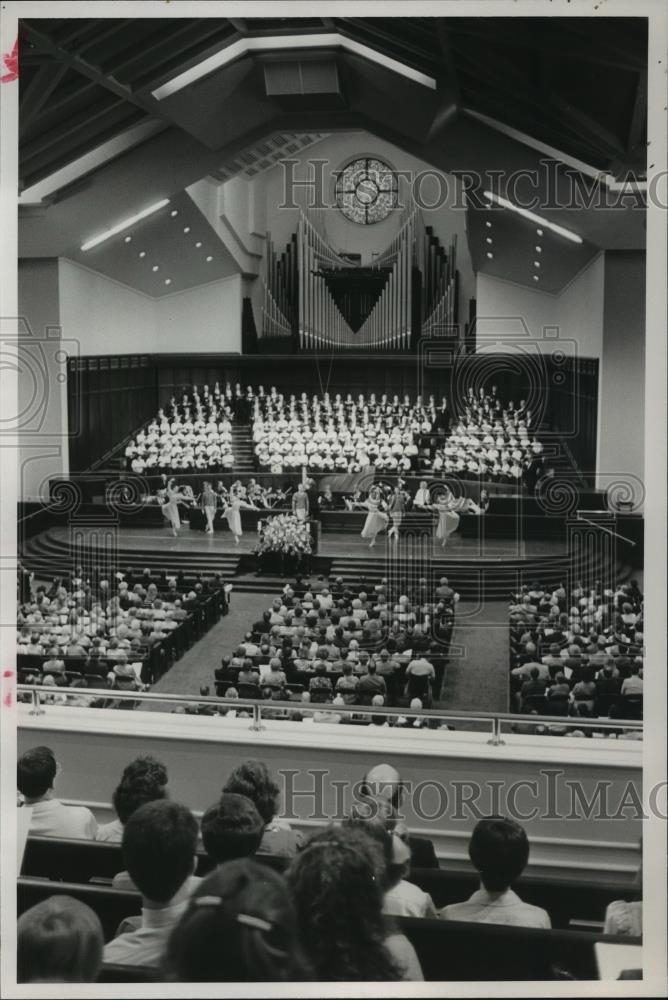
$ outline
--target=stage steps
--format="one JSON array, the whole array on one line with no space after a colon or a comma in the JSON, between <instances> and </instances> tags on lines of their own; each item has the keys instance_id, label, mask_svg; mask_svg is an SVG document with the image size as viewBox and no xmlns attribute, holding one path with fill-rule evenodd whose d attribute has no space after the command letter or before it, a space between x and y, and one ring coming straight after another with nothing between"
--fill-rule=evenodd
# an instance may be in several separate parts
<instances>
[{"instance_id":1,"label":"stage steps","mask_svg":"<svg viewBox=\"0 0 668 1000\"><path fill-rule=\"evenodd\" d=\"M551 557L542 556L525 559L491 559L474 561L452 558L437 558L420 567L409 561L400 571L382 551L373 559L351 556L315 557L313 574L328 573L331 580L341 576L345 584L357 587L362 580L366 588L373 589L383 578L396 579L399 575L413 581L423 576L437 580L442 576L447 576L452 587L459 592L463 600L479 600L484 593L486 600L505 600L524 583L539 580L542 585L555 586L568 580L569 556ZM129 566L138 569L148 568L158 571L198 573L208 576L220 571L228 582L233 583L235 592L257 592L278 593L287 579L278 575L256 575L250 568L248 553L226 553L215 550L172 551L155 542L141 548L118 545L114 561L121 571ZM48 531L27 540L22 547L22 559L41 581L71 572L73 564L84 559L86 547L79 547L75 556L71 552L69 539ZM615 582L623 582L634 574L626 564L619 564L616 571ZM599 572L599 567L592 567L592 573Z\"/></svg>"},{"instance_id":2,"label":"stage steps","mask_svg":"<svg viewBox=\"0 0 668 1000\"><path fill-rule=\"evenodd\" d=\"M247 424L232 423L232 449L234 457L233 474L244 475L252 474L256 471L253 453L253 445L251 427Z\"/></svg>"}]
</instances>

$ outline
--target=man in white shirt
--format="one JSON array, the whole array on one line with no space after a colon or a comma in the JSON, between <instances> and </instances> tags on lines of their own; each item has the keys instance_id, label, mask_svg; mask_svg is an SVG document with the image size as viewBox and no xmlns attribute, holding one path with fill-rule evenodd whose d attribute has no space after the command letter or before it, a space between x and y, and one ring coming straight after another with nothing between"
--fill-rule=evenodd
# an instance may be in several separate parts
<instances>
[{"instance_id":1,"label":"man in white shirt","mask_svg":"<svg viewBox=\"0 0 668 1000\"><path fill-rule=\"evenodd\" d=\"M90 810L85 807L67 806L54 797L54 781L60 769L52 750L45 746L38 746L22 754L17 763L17 788L24 798L25 805L32 807L30 826L30 833L45 836L79 839L94 839L98 824Z\"/></svg>"},{"instance_id":2,"label":"man in white shirt","mask_svg":"<svg viewBox=\"0 0 668 1000\"><path fill-rule=\"evenodd\" d=\"M549 929L551 925L550 917L544 909L523 902L510 887L519 877L526 866L529 855L529 842L523 827L513 820L501 817L493 817L481 820L475 826L469 845L469 856L481 879L481 886L467 901L446 906L440 911L440 918L448 920L478 922Z\"/></svg>"},{"instance_id":3,"label":"man in white shirt","mask_svg":"<svg viewBox=\"0 0 668 1000\"><path fill-rule=\"evenodd\" d=\"M431 502L427 481L420 481L419 488L416 493L414 500L414 507L419 509L428 506Z\"/></svg>"},{"instance_id":4,"label":"man in white shirt","mask_svg":"<svg viewBox=\"0 0 668 1000\"><path fill-rule=\"evenodd\" d=\"M170 934L186 909L193 886L191 879L195 869L198 831L197 822L188 808L165 799L148 803L134 812L125 825L122 844L123 855L130 878L142 895L142 919L131 918L121 923L117 936L105 946L103 957L106 963L156 967L160 965Z\"/></svg>"}]
</instances>

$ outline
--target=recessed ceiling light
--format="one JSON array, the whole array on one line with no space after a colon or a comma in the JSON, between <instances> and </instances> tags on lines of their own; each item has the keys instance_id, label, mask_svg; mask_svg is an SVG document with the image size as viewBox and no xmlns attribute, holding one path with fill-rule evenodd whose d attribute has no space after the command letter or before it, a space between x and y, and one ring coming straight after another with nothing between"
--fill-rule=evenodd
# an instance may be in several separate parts
<instances>
[{"instance_id":1,"label":"recessed ceiling light","mask_svg":"<svg viewBox=\"0 0 668 1000\"><path fill-rule=\"evenodd\" d=\"M159 270L159 266L157 265L153 265L152 270L153 272L157 272Z\"/></svg>"},{"instance_id":2,"label":"recessed ceiling light","mask_svg":"<svg viewBox=\"0 0 668 1000\"><path fill-rule=\"evenodd\" d=\"M197 248L201 248L202 247L202 243L203 242L199 241L195 243L195 247Z\"/></svg>"},{"instance_id":3,"label":"recessed ceiling light","mask_svg":"<svg viewBox=\"0 0 668 1000\"><path fill-rule=\"evenodd\" d=\"M141 258L143 258L146 256L146 252L144 251L140 251L138 256Z\"/></svg>"},{"instance_id":4,"label":"recessed ceiling light","mask_svg":"<svg viewBox=\"0 0 668 1000\"><path fill-rule=\"evenodd\" d=\"M124 239L124 241L126 244L131 242L132 238L132 237L128 235Z\"/></svg>"},{"instance_id":5,"label":"recessed ceiling light","mask_svg":"<svg viewBox=\"0 0 668 1000\"><path fill-rule=\"evenodd\" d=\"M167 278L164 283L166 284L164 285L170 285L171 283L171 278Z\"/></svg>"},{"instance_id":6,"label":"recessed ceiling light","mask_svg":"<svg viewBox=\"0 0 668 1000\"><path fill-rule=\"evenodd\" d=\"M183 232L186 234L190 232L190 228L191 227L187 226L183 228Z\"/></svg>"},{"instance_id":7,"label":"recessed ceiling light","mask_svg":"<svg viewBox=\"0 0 668 1000\"><path fill-rule=\"evenodd\" d=\"M488 228L492 228L492 224L490 221L486 221L485 224L486 227Z\"/></svg>"},{"instance_id":8,"label":"recessed ceiling light","mask_svg":"<svg viewBox=\"0 0 668 1000\"><path fill-rule=\"evenodd\" d=\"M493 242L492 238L488 237L486 239L486 243L490 245L494 243Z\"/></svg>"},{"instance_id":9,"label":"recessed ceiling light","mask_svg":"<svg viewBox=\"0 0 668 1000\"><path fill-rule=\"evenodd\" d=\"M206 261L209 262L211 262L213 259L214 258L210 255L206 257Z\"/></svg>"},{"instance_id":10,"label":"recessed ceiling light","mask_svg":"<svg viewBox=\"0 0 668 1000\"><path fill-rule=\"evenodd\" d=\"M492 259L493 259L494 254L488 251L486 254L487 258Z\"/></svg>"},{"instance_id":11,"label":"recessed ceiling light","mask_svg":"<svg viewBox=\"0 0 668 1000\"><path fill-rule=\"evenodd\" d=\"M541 265L540 261L534 260L533 262L533 266L536 268L540 268L541 266Z\"/></svg>"},{"instance_id":12,"label":"recessed ceiling light","mask_svg":"<svg viewBox=\"0 0 668 1000\"><path fill-rule=\"evenodd\" d=\"M535 247L535 251L538 253L542 253L542 248L540 245L536 245Z\"/></svg>"},{"instance_id":13,"label":"recessed ceiling light","mask_svg":"<svg viewBox=\"0 0 668 1000\"><path fill-rule=\"evenodd\" d=\"M490 203L494 202L502 207L514 212L526 219L545 227L567 239L578 244L583 244L583 239L577 233L551 222L532 212L515 204L507 199L500 196L490 191L486 191L482 194ZM537 228L536 231L539 236L543 236L543 228Z\"/></svg>"},{"instance_id":14,"label":"recessed ceiling light","mask_svg":"<svg viewBox=\"0 0 668 1000\"><path fill-rule=\"evenodd\" d=\"M533 280L537 282L539 281L539 276L537 275L533 275Z\"/></svg>"},{"instance_id":15,"label":"recessed ceiling light","mask_svg":"<svg viewBox=\"0 0 668 1000\"><path fill-rule=\"evenodd\" d=\"M174 209L175 210L172 210L170 214L172 218L178 216L178 210Z\"/></svg>"},{"instance_id":16,"label":"recessed ceiling light","mask_svg":"<svg viewBox=\"0 0 668 1000\"><path fill-rule=\"evenodd\" d=\"M122 221L101 234L85 242L81 247L81 251L85 252L100 244L110 238L121 233L131 227L137 222L147 217L170 203L168 198L162 200L149 206L145 209Z\"/></svg>"}]
</instances>

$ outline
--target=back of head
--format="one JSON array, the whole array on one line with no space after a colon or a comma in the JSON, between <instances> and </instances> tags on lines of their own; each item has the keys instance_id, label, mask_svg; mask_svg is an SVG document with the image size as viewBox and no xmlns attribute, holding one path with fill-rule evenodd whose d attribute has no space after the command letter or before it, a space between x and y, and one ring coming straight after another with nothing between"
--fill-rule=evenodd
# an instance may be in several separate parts
<instances>
[{"instance_id":1,"label":"back of head","mask_svg":"<svg viewBox=\"0 0 668 1000\"><path fill-rule=\"evenodd\" d=\"M264 823L254 803L244 795L224 791L219 801L207 809L202 819L201 827L203 844L207 853L217 864L253 855L260 846L264 830Z\"/></svg>"},{"instance_id":2,"label":"back of head","mask_svg":"<svg viewBox=\"0 0 668 1000\"><path fill-rule=\"evenodd\" d=\"M36 799L44 795L53 785L57 769L56 759L52 750L45 746L38 746L27 751L19 757L17 764L17 788L28 799Z\"/></svg>"},{"instance_id":3,"label":"back of head","mask_svg":"<svg viewBox=\"0 0 668 1000\"><path fill-rule=\"evenodd\" d=\"M101 965L104 939L100 919L88 906L79 901L65 895L53 895L32 907L20 916L17 925L17 982L95 982Z\"/></svg>"},{"instance_id":4,"label":"back of head","mask_svg":"<svg viewBox=\"0 0 668 1000\"><path fill-rule=\"evenodd\" d=\"M189 809L182 805L166 800L148 802L138 808L129 818L124 828L122 850L128 873L142 895L152 902L165 904L173 897L193 871L198 833L197 823Z\"/></svg>"},{"instance_id":5,"label":"back of head","mask_svg":"<svg viewBox=\"0 0 668 1000\"><path fill-rule=\"evenodd\" d=\"M181 982L245 982L296 981L306 979L306 968L299 951L295 913L283 878L268 867L246 859L239 859L222 865L202 882L192 897L188 908L173 931L167 950L167 978Z\"/></svg>"},{"instance_id":6,"label":"back of head","mask_svg":"<svg viewBox=\"0 0 668 1000\"><path fill-rule=\"evenodd\" d=\"M279 793L279 789L264 763L256 760L249 760L240 764L233 770L223 788L223 792L234 792L247 797L254 803L265 824L269 823L275 815Z\"/></svg>"},{"instance_id":7,"label":"back of head","mask_svg":"<svg viewBox=\"0 0 668 1000\"><path fill-rule=\"evenodd\" d=\"M474 829L469 845L469 856L474 866L479 872L483 885L488 891L500 893L508 889L521 874L527 864L529 855L529 842L523 827L513 820L502 817L492 817L478 821Z\"/></svg>"},{"instance_id":8,"label":"back of head","mask_svg":"<svg viewBox=\"0 0 668 1000\"><path fill-rule=\"evenodd\" d=\"M324 981L358 980L363 981L395 980L400 977L384 945L387 932L382 912L385 862L382 847L362 829L331 826L313 837L292 862L286 874L296 908L301 942L313 964L316 977Z\"/></svg>"},{"instance_id":9,"label":"back of head","mask_svg":"<svg viewBox=\"0 0 668 1000\"><path fill-rule=\"evenodd\" d=\"M149 772L135 777L124 777L114 791L112 798L112 802L118 818L122 824L126 824L132 814L143 805L149 802L165 799L167 795L165 784L160 781L157 774Z\"/></svg>"}]
</instances>

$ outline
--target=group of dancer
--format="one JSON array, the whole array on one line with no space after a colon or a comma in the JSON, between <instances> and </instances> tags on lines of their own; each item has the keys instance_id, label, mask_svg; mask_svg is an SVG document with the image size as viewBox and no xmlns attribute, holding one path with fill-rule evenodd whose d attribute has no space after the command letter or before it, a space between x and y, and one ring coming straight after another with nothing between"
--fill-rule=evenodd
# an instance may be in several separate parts
<instances>
[{"instance_id":1,"label":"group of dancer","mask_svg":"<svg viewBox=\"0 0 668 1000\"><path fill-rule=\"evenodd\" d=\"M216 512L220 509L222 516L227 522L236 544L238 545L243 534L240 513L241 509L259 510L260 508L242 498L239 491L234 485L227 491L220 493L213 489L211 482L203 481L201 494L197 497L189 484L180 488L176 485L175 478L170 478L163 490L158 491L157 499L161 506L162 513L169 525L174 537L178 536L181 525L179 505L184 505L192 509L198 507L202 510L206 521L205 532L213 535Z\"/></svg>"},{"instance_id":2,"label":"group of dancer","mask_svg":"<svg viewBox=\"0 0 668 1000\"><path fill-rule=\"evenodd\" d=\"M379 533L386 529L388 539L398 543L400 529L409 499L408 495L401 485L395 486L390 496L386 499L380 486L374 484L369 491L366 500L354 500L349 503L349 510L360 509L368 511L367 517L361 532L361 537L369 541L369 548L374 548ZM437 515L435 536L442 548L446 547L448 537L456 531L460 522L459 509L478 515L485 513L489 502L486 493L482 491L480 504L465 498L457 499L447 486L442 486L433 503L421 504L420 511L431 510Z\"/></svg>"}]
</instances>

